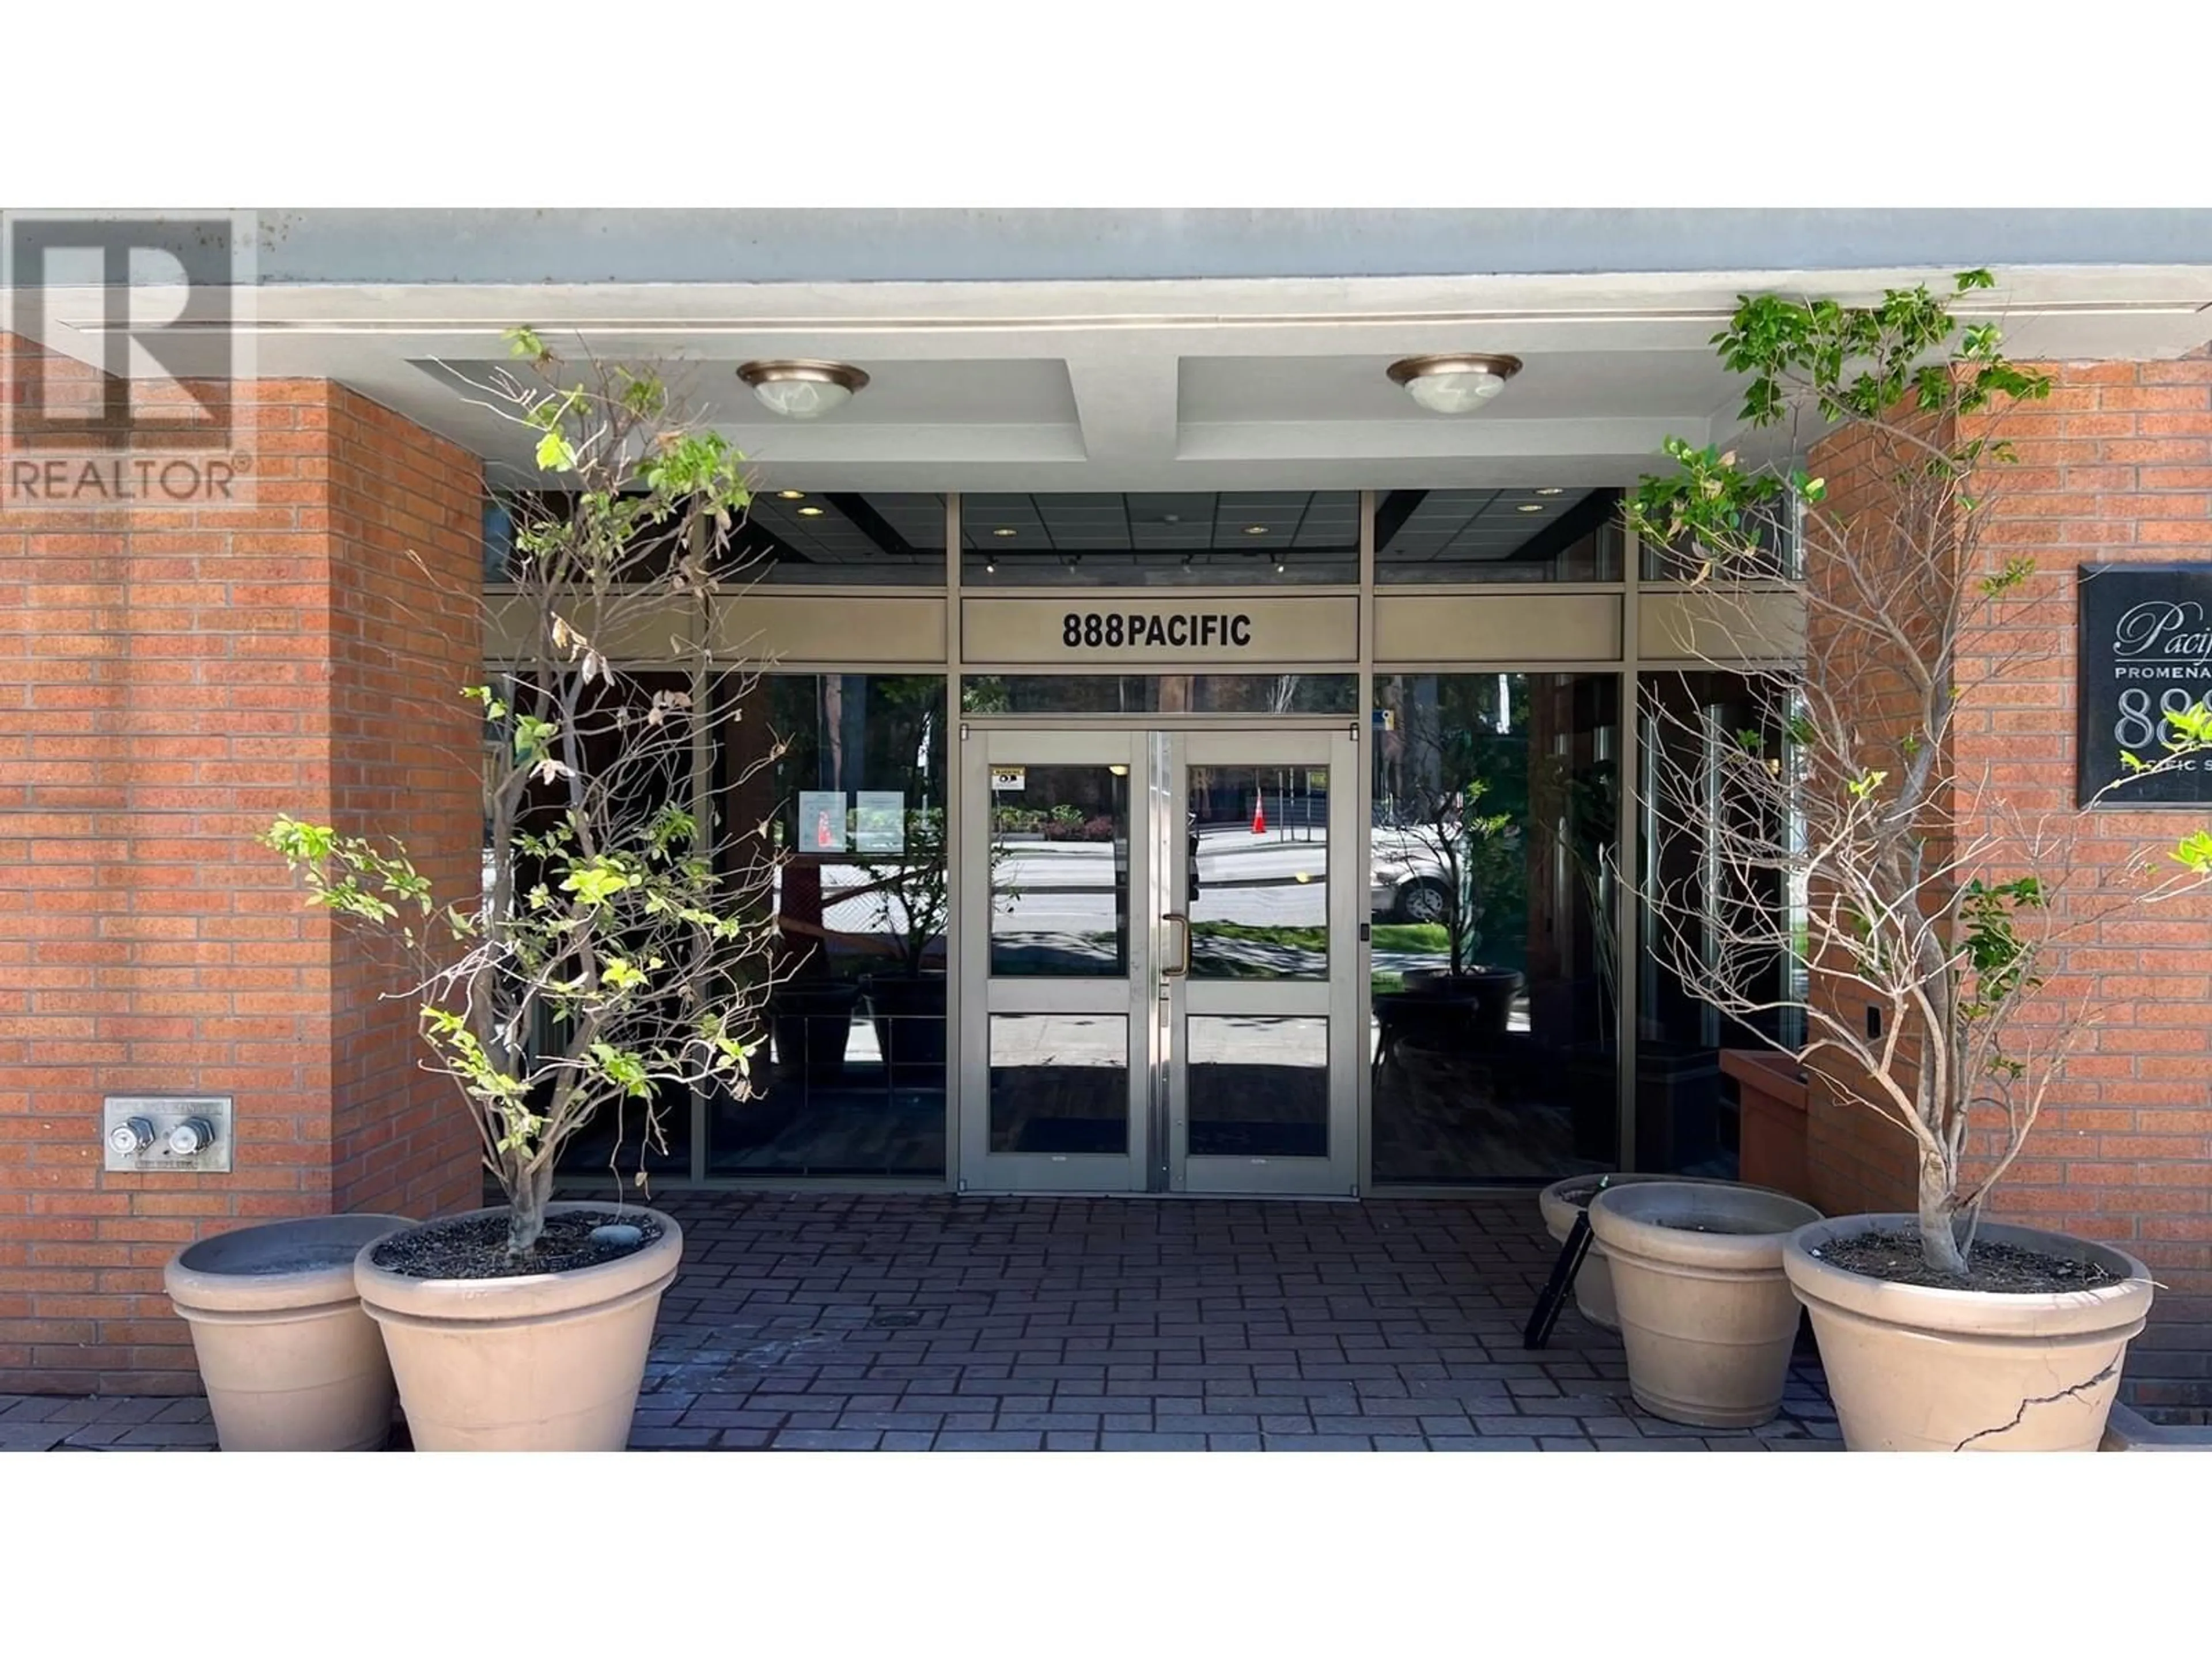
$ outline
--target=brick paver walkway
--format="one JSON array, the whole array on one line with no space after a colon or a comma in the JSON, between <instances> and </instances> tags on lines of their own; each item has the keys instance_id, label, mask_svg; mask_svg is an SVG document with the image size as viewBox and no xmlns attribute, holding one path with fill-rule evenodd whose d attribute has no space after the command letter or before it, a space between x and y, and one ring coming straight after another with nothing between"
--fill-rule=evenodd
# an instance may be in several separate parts
<instances>
[{"instance_id":1,"label":"brick paver walkway","mask_svg":"<svg viewBox=\"0 0 2212 1659\"><path fill-rule=\"evenodd\" d=\"M1352 1204L693 1193L659 1200L686 1228L685 1267L666 1297L635 1421L633 1447L710 1449L1834 1449L1838 1430L1808 1348L1802 1351L1780 1419L1753 1431L1695 1431L1647 1416L1629 1400L1620 1340L1564 1312L1548 1349L1525 1352L1519 1334L1554 1258L1530 1194ZM0 1399L0 1448L109 1448L211 1443L204 1401Z\"/></svg>"}]
</instances>

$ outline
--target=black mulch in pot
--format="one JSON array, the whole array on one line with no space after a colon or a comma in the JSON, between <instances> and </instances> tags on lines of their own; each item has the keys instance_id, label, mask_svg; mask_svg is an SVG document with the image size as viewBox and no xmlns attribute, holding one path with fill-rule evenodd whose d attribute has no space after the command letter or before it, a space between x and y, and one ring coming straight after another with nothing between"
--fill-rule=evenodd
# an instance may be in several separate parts
<instances>
[{"instance_id":1,"label":"black mulch in pot","mask_svg":"<svg viewBox=\"0 0 2212 1659\"><path fill-rule=\"evenodd\" d=\"M1977 1241L1969 1257L1970 1271L1965 1277L1936 1272L1925 1265L1917 1233L1873 1231L1831 1240L1812 1253L1820 1260L1843 1269L1886 1281L1925 1287L1973 1291L1998 1294L2038 1294L2093 1289L2120 1282L2118 1276L2099 1264L1989 1240Z\"/></svg>"},{"instance_id":2,"label":"black mulch in pot","mask_svg":"<svg viewBox=\"0 0 2212 1659\"><path fill-rule=\"evenodd\" d=\"M378 1268L412 1279L489 1279L574 1271L601 1265L631 1255L662 1236L663 1228L642 1211L563 1211L550 1216L532 1252L520 1261L509 1259L507 1250L508 1224L505 1212L430 1224L393 1235L378 1245L371 1259ZM642 1237L635 1243L604 1243L589 1237L596 1227L618 1224L639 1228Z\"/></svg>"}]
</instances>

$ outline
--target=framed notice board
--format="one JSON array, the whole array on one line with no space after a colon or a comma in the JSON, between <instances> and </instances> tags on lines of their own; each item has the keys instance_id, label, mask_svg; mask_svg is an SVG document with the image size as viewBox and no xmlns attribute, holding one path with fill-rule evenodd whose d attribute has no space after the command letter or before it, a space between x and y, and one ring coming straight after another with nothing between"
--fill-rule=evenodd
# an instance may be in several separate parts
<instances>
[{"instance_id":1,"label":"framed notice board","mask_svg":"<svg viewBox=\"0 0 2212 1659\"><path fill-rule=\"evenodd\" d=\"M2081 566L2079 582L2077 801L2084 806L2130 773L2121 756L2130 751L2146 764L2169 758L2166 743L2179 737L2166 717L2197 707L2212 696L2212 562ZM2212 754L2189 756L2160 775L2125 781L2099 804L2118 810L2212 805Z\"/></svg>"}]
</instances>

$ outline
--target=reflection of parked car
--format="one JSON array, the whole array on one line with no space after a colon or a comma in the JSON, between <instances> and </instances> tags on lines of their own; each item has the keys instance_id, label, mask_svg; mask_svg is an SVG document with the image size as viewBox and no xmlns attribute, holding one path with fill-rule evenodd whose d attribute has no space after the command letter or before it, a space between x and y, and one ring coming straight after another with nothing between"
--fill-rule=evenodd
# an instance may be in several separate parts
<instances>
[{"instance_id":1,"label":"reflection of parked car","mask_svg":"<svg viewBox=\"0 0 2212 1659\"><path fill-rule=\"evenodd\" d=\"M1446 919L1449 897L1449 875L1438 854L1417 834L1405 829L1376 826L1371 836L1370 914L1396 922L1438 923Z\"/></svg>"}]
</instances>

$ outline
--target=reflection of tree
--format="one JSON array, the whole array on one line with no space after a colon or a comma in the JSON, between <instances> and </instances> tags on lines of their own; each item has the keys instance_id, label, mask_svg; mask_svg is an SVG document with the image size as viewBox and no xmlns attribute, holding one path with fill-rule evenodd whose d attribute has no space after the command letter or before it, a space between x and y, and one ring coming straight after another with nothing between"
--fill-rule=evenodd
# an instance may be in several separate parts
<instances>
[{"instance_id":1,"label":"reflection of tree","mask_svg":"<svg viewBox=\"0 0 2212 1659\"><path fill-rule=\"evenodd\" d=\"M797 796L801 789L824 788L847 794L862 788L896 789L907 805L909 824L918 814L933 812L942 823L941 725L945 683L941 674L781 676L772 678L772 722L782 732L783 758L776 774L778 838L796 854L785 869L780 921L786 938L798 942L792 973L806 978L827 975L830 963L817 941L828 940L824 905L858 896L850 890L823 895L821 877L823 858L802 852L805 838L796 831ZM941 921L915 946L918 954L942 929ZM847 720L857 714L860 730L848 732Z\"/></svg>"},{"instance_id":2,"label":"reflection of tree","mask_svg":"<svg viewBox=\"0 0 2212 1659\"><path fill-rule=\"evenodd\" d=\"M1382 775L1377 801L1386 817L1437 862L1454 975L1468 971L1484 938L1477 925L1487 919L1493 939L1525 936L1528 896L1527 857L1522 827L1529 822L1528 676L1505 678L1504 731L1499 732L1498 676L1389 676L1378 689L1378 701L1394 717L1377 743Z\"/></svg>"},{"instance_id":3,"label":"reflection of tree","mask_svg":"<svg viewBox=\"0 0 2212 1659\"><path fill-rule=\"evenodd\" d=\"M1495 708L1484 708L1484 690L1496 690L1495 676L1392 677L1382 694L1395 717L1382 748L1386 787L1382 805L1389 819L1435 862L1453 975L1470 971L1483 937L1478 926L1486 916L1502 933L1525 927L1527 880L1522 827L1528 818L1527 739L1516 732L1510 701L1503 734ZM1520 692L1519 731L1526 732L1526 683L1518 676L1507 684Z\"/></svg>"}]
</instances>

